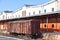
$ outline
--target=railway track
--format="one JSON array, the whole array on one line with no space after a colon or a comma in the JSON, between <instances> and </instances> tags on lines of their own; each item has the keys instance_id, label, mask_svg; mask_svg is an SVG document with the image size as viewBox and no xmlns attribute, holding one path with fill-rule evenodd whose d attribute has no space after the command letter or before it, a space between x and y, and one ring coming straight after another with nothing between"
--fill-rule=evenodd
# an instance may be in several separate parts
<instances>
[{"instance_id":1,"label":"railway track","mask_svg":"<svg viewBox=\"0 0 60 40\"><path fill-rule=\"evenodd\" d=\"M45 35L44 38L41 38L33 39L30 37L25 35L21 35L15 36L3 33L0 33L0 35L6 36L9 37L21 39L28 40L47 40L46 37L49 37L50 38L51 36L51 38L55 35L60 35L60 33L55 32L53 33L42 33ZM50 37L49 36L50 34Z\"/></svg>"},{"instance_id":2,"label":"railway track","mask_svg":"<svg viewBox=\"0 0 60 40\"><path fill-rule=\"evenodd\" d=\"M23 35L20 35L16 36L3 33L0 33L0 35L1 35L9 37L21 39L28 40L43 40L39 38L35 39L32 39L31 37Z\"/></svg>"},{"instance_id":3,"label":"railway track","mask_svg":"<svg viewBox=\"0 0 60 40\"><path fill-rule=\"evenodd\" d=\"M23 39L22 39L11 37L0 35L0 40L25 40Z\"/></svg>"}]
</instances>

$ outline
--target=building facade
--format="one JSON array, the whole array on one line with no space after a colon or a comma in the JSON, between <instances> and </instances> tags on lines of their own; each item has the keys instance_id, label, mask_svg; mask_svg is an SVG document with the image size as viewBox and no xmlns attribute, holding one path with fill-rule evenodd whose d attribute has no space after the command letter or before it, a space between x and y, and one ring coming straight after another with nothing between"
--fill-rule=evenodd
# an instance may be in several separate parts
<instances>
[{"instance_id":1,"label":"building facade","mask_svg":"<svg viewBox=\"0 0 60 40\"><path fill-rule=\"evenodd\" d=\"M44 4L40 5L32 6L34 5L26 5L23 7L15 11L8 13L10 12L5 13L7 12L2 12L0 16L0 20L5 20L18 18L25 17L35 16L40 15L47 14L55 12L58 12L60 10L60 6L59 3L60 5L60 0L54 0L49 2L48 2Z\"/></svg>"}]
</instances>

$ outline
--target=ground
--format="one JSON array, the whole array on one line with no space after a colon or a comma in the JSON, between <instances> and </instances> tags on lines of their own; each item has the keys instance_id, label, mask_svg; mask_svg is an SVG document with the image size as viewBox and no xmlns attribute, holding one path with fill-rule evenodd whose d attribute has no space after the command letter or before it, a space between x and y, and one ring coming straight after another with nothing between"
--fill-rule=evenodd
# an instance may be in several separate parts
<instances>
[{"instance_id":1,"label":"ground","mask_svg":"<svg viewBox=\"0 0 60 40\"><path fill-rule=\"evenodd\" d=\"M43 33L43 38L32 39L29 37L20 35L16 36L9 35L7 34L3 34L3 36L1 32L0 35L0 40L60 40L60 33L56 32L52 32L54 33Z\"/></svg>"},{"instance_id":2,"label":"ground","mask_svg":"<svg viewBox=\"0 0 60 40\"><path fill-rule=\"evenodd\" d=\"M11 37L7 37L7 36L0 35L0 40L25 40L23 39L15 38Z\"/></svg>"}]
</instances>

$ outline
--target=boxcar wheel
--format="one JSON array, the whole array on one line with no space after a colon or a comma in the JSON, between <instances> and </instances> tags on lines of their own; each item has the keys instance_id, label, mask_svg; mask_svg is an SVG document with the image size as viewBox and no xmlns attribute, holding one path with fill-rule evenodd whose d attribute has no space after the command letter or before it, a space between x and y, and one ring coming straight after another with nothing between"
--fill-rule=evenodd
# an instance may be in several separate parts
<instances>
[{"instance_id":1,"label":"boxcar wheel","mask_svg":"<svg viewBox=\"0 0 60 40\"><path fill-rule=\"evenodd\" d=\"M31 37L32 39L36 39L36 34L32 34Z\"/></svg>"},{"instance_id":2,"label":"boxcar wheel","mask_svg":"<svg viewBox=\"0 0 60 40\"><path fill-rule=\"evenodd\" d=\"M14 36L18 36L18 33L13 33Z\"/></svg>"},{"instance_id":3,"label":"boxcar wheel","mask_svg":"<svg viewBox=\"0 0 60 40\"><path fill-rule=\"evenodd\" d=\"M18 36L18 34L16 33L9 33L11 34L9 35Z\"/></svg>"},{"instance_id":4,"label":"boxcar wheel","mask_svg":"<svg viewBox=\"0 0 60 40\"><path fill-rule=\"evenodd\" d=\"M12 35L11 31L10 34L11 35Z\"/></svg>"}]
</instances>

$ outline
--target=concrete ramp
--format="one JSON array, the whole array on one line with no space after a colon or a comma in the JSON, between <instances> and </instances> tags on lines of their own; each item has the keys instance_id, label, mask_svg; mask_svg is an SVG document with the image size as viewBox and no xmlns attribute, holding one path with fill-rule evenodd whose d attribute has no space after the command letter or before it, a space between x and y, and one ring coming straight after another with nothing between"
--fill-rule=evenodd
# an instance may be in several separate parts
<instances>
[{"instance_id":1,"label":"concrete ramp","mask_svg":"<svg viewBox=\"0 0 60 40\"><path fill-rule=\"evenodd\" d=\"M46 33L42 35L44 36L42 40L60 40L60 33L55 32L57 33L53 32L55 33Z\"/></svg>"},{"instance_id":2,"label":"concrete ramp","mask_svg":"<svg viewBox=\"0 0 60 40\"><path fill-rule=\"evenodd\" d=\"M22 39L11 37L4 36L0 35L0 40L25 40L23 39Z\"/></svg>"}]
</instances>

